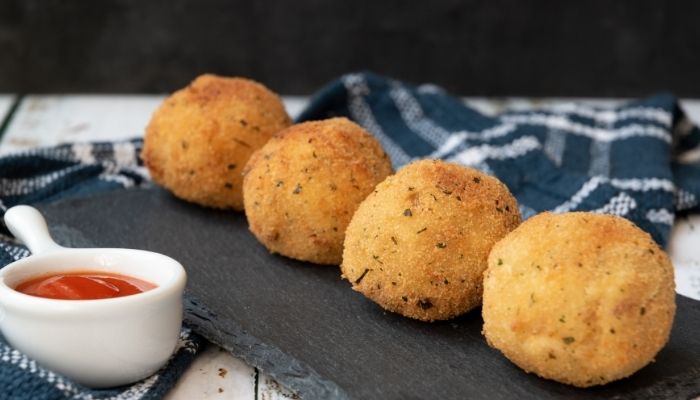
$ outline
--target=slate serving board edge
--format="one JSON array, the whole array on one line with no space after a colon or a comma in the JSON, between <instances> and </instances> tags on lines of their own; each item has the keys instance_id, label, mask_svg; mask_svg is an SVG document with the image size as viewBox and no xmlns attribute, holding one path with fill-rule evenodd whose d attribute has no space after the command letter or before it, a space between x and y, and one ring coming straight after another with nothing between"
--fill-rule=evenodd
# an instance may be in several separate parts
<instances>
[{"instance_id":1,"label":"slate serving board edge","mask_svg":"<svg viewBox=\"0 0 700 400\"><path fill-rule=\"evenodd\" d=\"M346 399L353 398L336 383L324 378L312 368L290 354L246 332L242 326L230 319L223 321L189 294L186 300L186 321L194 325L195 329L211 341L219 345L250 364L256 366L306 399L325 398L333 398ZM694 398L700 394L700 359L697 365L688 365L687 369L665 380L633 388L626 385L629 390L607 398L623 399L642 398ZM59 214L66 205L73 208L92 201L87 198L62 201L38 207L46 212L53 233L58 241L65 245L74 246L97 247L80 231L81 224ZM691 315L698 315L699 306L697 301L678 296L677 301L680 308L691 311ZM117 192L127 197L137 198L147 194L148 189ZM587 392L593 397L605 396L607 386L591 390ZM695 334L695 329L686 322L684 326L676 326L674 330L679 329L687 331L681 335ZM549 385L547 381L536 378L538 384ZM115 204L108 201L103 197L102 201L104 205ZM498 393L491 393L496 398L500 397ZM557 389L553 393L566 393ZM523 375L526 380L532 375ZM155 193L157 197L163 193ZM67 223L61 223L61 218ZM689 352L695 353L697 349Z\"/></svg>"},{"instance_id":2,"label":"slate serving board edge","mask_svg":"<svg viewBox=\"0 0 700 400\"><path fill-rule=\"evenodd\" d=\"M218 322L218 317L201 302L193 294L186 290L184 297L184 322L209 341L223 348L236 357L255 367L281 382L295 393L306 399L336 399L341 400L350 399L350 396L333 382L322 378L314 369L282 351L275 346L267 344L247 332L236 321L229 321L225 324ZM99 247L77 230L64 224L56 224L49 227L52 237L63 246L70 247Z\"/></svg>"},{"instance_id":3,"label":"slate serving board edge","mask_svg":"<svg viewBox=\"0 0 700 400\"><path fill-rule=\"evenodd\" d=\"M227 322L227 330L222 329L215 315L190 294L186 292L185 301L185 322L197 332L213 343L223 348L232 354L281 382L298 395L305 399L334 399L343 400L351 398L337 384L321 377L314 369L282 351L275 346L267 344L246 332L240 325L232 321Z\"/></svg>"}]
</instances>

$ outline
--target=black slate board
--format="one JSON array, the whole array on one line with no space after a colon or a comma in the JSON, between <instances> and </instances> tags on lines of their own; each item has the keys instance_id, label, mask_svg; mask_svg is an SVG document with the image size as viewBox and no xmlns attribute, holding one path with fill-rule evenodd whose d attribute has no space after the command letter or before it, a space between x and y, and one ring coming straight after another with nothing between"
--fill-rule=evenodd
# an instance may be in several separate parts
<instances>
[{"instance_id":1,"label":"black slate board","mask_svg":"<svg viewBox=\"0 0 700 400\"><path fill-rule=\"evenodd\" d=\"M45 214L57 241L67 245L141 248L165 253L179 260L187 268L189 298L187 319L206 337L264 371L306 399L328 398L377 399L539 399L562 398L580 399L605 398L690 398L700 394L700 302L677 296L678 310L670 342L659 354L656 361L630 378L597 388L578 389L526 374L488 346L480 333L482 322L479 309L449 322L424 323L383 312L378 306L351 290L347 282L340 279L338 268L312 265L269 254L248 231L243 213L208 210L179 201L160 189L146 189L114 192L40 207Z\"/></svg>"}]
</instances>

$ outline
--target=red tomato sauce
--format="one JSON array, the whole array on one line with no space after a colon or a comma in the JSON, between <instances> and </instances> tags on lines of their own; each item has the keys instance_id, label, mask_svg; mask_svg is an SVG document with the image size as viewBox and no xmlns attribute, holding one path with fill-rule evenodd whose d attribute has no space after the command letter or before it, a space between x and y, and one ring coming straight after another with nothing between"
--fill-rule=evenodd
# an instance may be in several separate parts
<instances>
[{"instance_id":1,"label":"red tomato sauce","mask_svg":"<svg viewBox=\"0 0 700 400\"><path fill-rule=\"evenodd\" d=\"M16 285L15 290L28 295L53 299L74 300L93 300L127 296L144 292L153 289L156 285L140 279L123 275L100 272L72 272L47 275L31 279Z\"/></svg>"}]
</instances>

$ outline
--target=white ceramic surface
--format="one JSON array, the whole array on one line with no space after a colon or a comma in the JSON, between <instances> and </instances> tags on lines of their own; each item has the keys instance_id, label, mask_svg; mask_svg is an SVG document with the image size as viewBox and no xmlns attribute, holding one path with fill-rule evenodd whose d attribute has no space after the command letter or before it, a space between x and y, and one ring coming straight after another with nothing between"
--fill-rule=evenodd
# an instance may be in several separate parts
<instances>
[{"instance_id":1,"label":"white ceramic surface","mask_svg":"<svg viewBox=\"0 0 700 400\"><path fill-rule=\"evenodd\" d=\"M16 237L26 243L33 255L13 263L0 270L0 329L10 344L48 368L90 387L109 387L134 382L152 374L167 362L177 344L182 320L182 295L186 281L185 271L177 261L161 254L146 251L127 249L71 249L58 246L50 237L43 218L36 209L26 206L16 206L7 211L5 217L6 225ZM41 275L68 271L101 271L131 276L154 283L158 287L136 295L98 300L57 300L31 296L15 291L13 287L25 280Z\"/></svg>"}]
</instances>

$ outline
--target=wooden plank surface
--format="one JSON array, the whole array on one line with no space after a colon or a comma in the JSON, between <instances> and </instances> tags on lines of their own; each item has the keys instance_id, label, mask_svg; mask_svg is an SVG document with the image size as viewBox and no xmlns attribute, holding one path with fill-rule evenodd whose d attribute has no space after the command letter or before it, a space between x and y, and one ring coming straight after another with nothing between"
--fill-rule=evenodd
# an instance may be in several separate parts
<instances>
[{"instance_id":1,"label":"wooden plank surface","mask_svg":"<svg viewBox=\"0 0 700 400\"><path fill-rule=\"evenodd\" d=\"M281 385L276 380L261 372L258 377L257 394L256 400L280 400L299 399L299 397L295 394Z\"/></svg>"},{"instance_id":2,"label":"wooden plank surface","mask_svg":"<svg viewBox=\"0 0 700 400\"><path fill-rule=\"evenodd\" d=\"M70 95L46 96L42 95L32 95L24 98L8 127L0 143L0 156L38 146L49 146L64 142L95 141L105 141L142 136L144 129L152 114L165 97L161 95L139 96ZM297 97L284 98L290 115L296 116L305 104L305 99ZM0 101L0 112L2 106Z\"/></svg>"},{"instance_id":3,"label":"wooden plank surface","mask_svg":"<svg viewBox=\"0 0 700 400\"><path fill-rule=\"evenodd\" d=\"M15 98L15 96L10 94L0 94L0 118L4 117L7 111L8 111L12 104Z\"/></svg>"},{"instance_id":4,"label":"wooden plank surface","mask_svg":"<svg viewBox=\"0 0 700 400\"><path fill-rule=\"evenodd\" d=\"M210 344L195 360L176 385L165 398L169 400L186 400L199 399L203 400L224 399L256 399L255 384L257 377L257 371L217 346Z\"/></svg>"},{"instance_id":5,"label":"wooden plank surface","mask_svg":"<svg viewBox=\"0 0 700 400\"><path fill-rule=\"evenodd\" d=\"M14 95L6 94L0 94L0 128L1 128L11 109L14 103L16 98Z\"/></svg>"},{"instance_id":6,"label":"wooden plank surface","mask_svg":"<svg viewBox=\"0 0 700 400\"><path fill-rule=\"evenodd\" d=\"M46 146L64 142L114 140L140 136L152 113L163 99L162 95L138 96L76 95L32 95L24 97L8 125L0 141L0 155L28 149L37 146ZM170 395L170 399L202 398L257 399L284 399L294 396L272 379L213 346L202 354ZM686 243L700 243L700 216L679 220L674 228L673 238L669 251L676 266L678 293L700 299L700 246L691 246ZM465 100L468 104L486 113L491 114L510 108L521 109L563 99L534 100L522 98L500 99L471 98ZM700 125L700 100L683 100L682 105L694 122ZM284 97L290 115L296 116L308 100L303 97ZM4 116L12 106L15 97L10 95L0 95L0 116ZM620 100L599 100L583 99L588 103L605 106L615 104ZM227 371L222 378L219 367Z\"/></svg>"},{"instance_id":7,"label":"wooden plank surface","mask_svg":"<svg viewBox=\"0 0 700 400\"><path fill-rule=\"evenodd\" d=\"M54 145L62 142L93 141L104 141L141 136L144 128L152 113L162 100L163 96L36 96L32 95L24 98L7 129L0 143L0 156L33 147Z\"/></svg>"}]
</instances>

